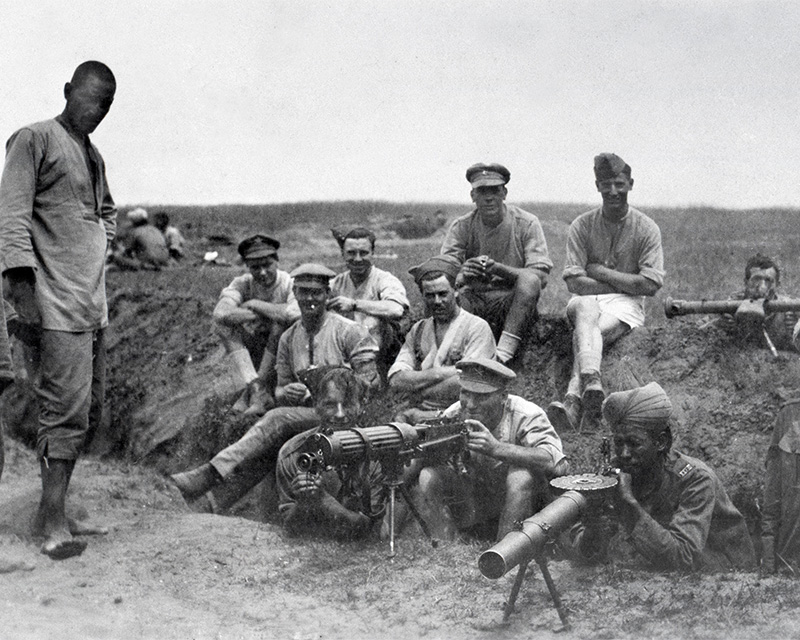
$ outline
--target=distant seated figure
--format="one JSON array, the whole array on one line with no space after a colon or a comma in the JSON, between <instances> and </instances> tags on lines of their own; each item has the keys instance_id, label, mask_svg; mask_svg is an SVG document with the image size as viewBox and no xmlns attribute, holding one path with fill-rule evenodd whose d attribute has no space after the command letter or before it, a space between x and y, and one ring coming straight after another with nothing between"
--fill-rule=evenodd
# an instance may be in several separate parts
<instances>
[{"instance_id":1,"label":"distant seated figure","mask_svg":"<svg viewBox=\"0 0 800 640\"><path fill-rule=\"evenodd\" d=\"M160 231L148 222L148 212L142 208L135 208L127 213L127 218L131 226L120 240L117 251L112 254L111 262L115 264L122 270L138 270L142 269L159 270L169 263L169 252L164 238Z\"/></svg>"},{"instance_id":2,"label":"distant seated figure","mask_svg":"<svg viewBox=\"0 0 800 640\"><path fill-rule=\"evenodd\" d=\"M672 450L672 436L669 421L673 408L664 390L655 381L643 387L609 394L602 407L603 415L613 434L613 444L616 458L612 464L620 468L612 518L588 518L571 529L572 543L580 558L586 561L639 561L661 570L693 571L750 570L755 567L755 555L745 520L730 500L721 482L712 469L700 460Z\"/></svg>"},{"instance_id":3,"label":"distant seated figure","mask_svg":"<svg viewBox=\"0 0 800 640\"><path fill-rule=\"evenodd\" d=\"M259 416L275 405L274 392L276 381L275 363L279 339L283 333L301 314L293 292L291 276L278 268L280 241L263 234L257 234L240 241L238 251L250 273L236 277L222 291L213 313L213 326L227 353L233 377L244 391L234 406L234 411Z\"/></svg>"},{"instance_id":4,"label":"distant seated figure","mask_svg":"<svg viewBox=\"0 0 800 640\"><path fill-rule=\"evenodd\" d=\"M498 518L497 540L514 528L514 523L525 519L544 506L550 499L549 480L568 471L568 463L564 455L561 441L542 408L518 396L509 394L507 388L516 376L513 371L494 360L482 357L458 362L460 393L459 400L444 412L445 417L459 417L465 421L470 431L468 443L469 457L464 463L465 469L457 469L452 463L427 466L418 471L412 466L406 471L405 479L411 486L414 474L418 473L417 485L411 490L414 501L434 538L452 540L459 531Z\"/></svg>"},{"instance_id":5,"label":"distant seated figure","mask_svg":"<svg viewBox=\"0 0 800 640\"><path fill-rule=\"evenodd\" d=\"M793 399L783 405L778 414L767 454L762 521L762 569L765 573L786 572L796 576L800 567L800 485L797 480L800 476L800 399Z\"/></svg>"},{"instance_id":6,"label":"distant seated figure","mask_svg":"<svg viewBox=\"0 0 800 640\"><path fill-rule=\"evenodd\" d=\"M466 311L459 306L455 284L461 263L449 256L436 256L409 270L420 290L425 308L426 317L413 325L388 373L389 387L406 393L410 402L396 419L414 424L457 402L460 391L456 363L464 359L495 358L495 344L491 329L486 321Z\"/></svg>"},{"instance_id":7,"label":"distant seated figure","mask_svg":"<svg viewBox=\"0 0 800 640\"><path fill-rule=\"evenodd\" d=\"M323 373L314 394L314 406L319 419L319 426L295 436L283 445L279 453L276 474L280 513L286 530L292 534L317 533L340 539L360 538L368 534L383 516L386 497L386 489L380 463L368 461L338 469L329 469L317 474L301 470L298 464L298 458L308 438L321 431L334 431L358 427L366 388L350 369L339 367Z\"/></svg>"},{"instance_id":8,"label":"distant seated figure","mask_svg":"<svg viewBox=\"0 0 800 640\"><path fill-rule=\"evenodd\" d=\"M750 318L746 316L723 314L718 323L723 329L731 334L738 344L745 342L769 347L771 345L780 350L798 350L798 334L800 334L800 319L796 311L768 313L764 318ZM782 300L788 298L779 292L780 278L780 268L774 259L758 253L748 259L744 274L744 290L734 293L731 299L755 301Z\"/></svg>"},{"instance_id":9,"label":"distant seated figure","mask_svg":"<svg viewBox=\"0 0 800 640\"><path fill-rule=\"evenodd\" d=\"M441 247L441 254L455 257L462 266L457 281L462 308L488 321L497 340L497 358L502 362L509 362L516 353L521 340L536 320L538 300L553 264L549 256L546 241L540 222L535 215L513 205L504 204L511 172L500 164L477 164L467 168L466 177L471 186L471 197L476 206L473 211L455 220L447 231Z\"/></svg>"},{"instance_id":10,"label":"distant seated figure","mask_svg":"<svg viewBox=\"0 0 800 640\"><path fill-rule=\"evenodd\" d=\"M340 247L343 258L348 269L334 277L331 283L331 295L328 301L328 309L356 322L365 327L379 346L377 365L383 378L398 352L405 336L403 322L408 313L409 303L405 288L396 276L372 264L376 239L373 232L363 227L358 227L344 233L336 229L331 230Z\"/></svg>"},{"instance_id":11,"label":"distant seated figure","mask_svg":"<svg viewBox=\"0 0 800 640\"><path fill-rule=\"evenodd\" d=\"M155 213L153 217L153 225L161 232L164 237L170 257L175 260L179 260L183 258L185 254L184 246L185 240L179 229L177 227L170 225L170 220L169 215L165 212L161 211Z\"/></svg>"}]
</instances>

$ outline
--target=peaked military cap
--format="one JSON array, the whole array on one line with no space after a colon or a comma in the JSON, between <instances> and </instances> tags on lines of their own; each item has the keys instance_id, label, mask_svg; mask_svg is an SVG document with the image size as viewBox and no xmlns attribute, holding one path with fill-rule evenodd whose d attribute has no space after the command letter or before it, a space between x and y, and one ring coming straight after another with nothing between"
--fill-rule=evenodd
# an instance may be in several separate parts
<instances>
[{"instance_id":1,"label":"peaked military cap","mask_svg":"<svg viewBox=\"0 0 800 640\"><path fill-rule=\"evenodd\" d=\"M460 371L459 384L463 389L477 393L489 393L504 389L516 378L516 374L510 369L495 360L487 358L463 359L454 365Z\"/></svg>"},{"instance_id":2,"label":"peaked military cap","mask_svg":"<svg viewBox=\"0 0 800 640\"><path fill-rule=\"evenodd\" d=\"M301 285L305 287L313 287L324 288L328 287L330 278L335 277L336 273L323 265L312 263L307 263L301 265L292 271L290 275L294 280L295 284Z\"/></svg>"},{"instance_id":3,"label":"peaked military cap","mask_svg":"<svg viewBox=\"0 0 800 640\"><path fill-rule=\"evenodd\" d=\"M277 252L280 247L280 241L262 234L257 234L241 241L237 249L242 258L246 260L266 257L271 256L276 256Z\"/></svg>"},{"instance_id":4,"label":"peaked military cap","mask_svg":"<svg viewBox=\"0 0 800 640\"><path fill-rule=\"evenodd\" d=\"M493 186L504 185L510 181L510 173L508 169L502 165L498 164L488 164L478 163L468 168L466 172L466 178L471 184L473 188L484 186Z\"/></svg>"},{"instance_id":5,"label":"peaked military cap","mask_svg":"<svg viewBox=\"0 0 800 640\"><path fill-rule=\"evenodd\" d=\"M602 153L594 157L594 170L595 176L598 181L611 179L623 172L630 177L631 173L631 167L622 159L618 156L612 153Z\"/></svg>"}]
</instances>

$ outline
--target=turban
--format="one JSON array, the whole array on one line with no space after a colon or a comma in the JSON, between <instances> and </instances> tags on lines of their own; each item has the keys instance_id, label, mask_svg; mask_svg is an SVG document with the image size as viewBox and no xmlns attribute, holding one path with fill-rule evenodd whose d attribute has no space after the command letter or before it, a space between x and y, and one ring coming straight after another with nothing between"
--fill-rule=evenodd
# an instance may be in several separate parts
<instances>
[{"instance_id":1,"label":"turban","mask_svg":"<svg viewBox=\"0 0 800 640\"><path fill-rule=\"evenodd\" d=\"M657 382L651 382L645 386L629 390L609 394L602 406L603 415L607 423L613 428L623 425L632 426L646 429L656 433L661 432L672 413L672 404L662 388Z\"/></svg>"},{"instance_id":2,"label":"turban","mask_svg":"<svg viewBox=\"0 0 800 640\"><path fill-rule=\"evenodd\" d=\"M439 272L444 274L454 281L458 275L461 265L459 261L452 256L446 255L438 255L430 258L421 264L413 267L409 269L409 275L410 273L418 285L425 276L431 273Z\"/></svg>"}]
</instances>

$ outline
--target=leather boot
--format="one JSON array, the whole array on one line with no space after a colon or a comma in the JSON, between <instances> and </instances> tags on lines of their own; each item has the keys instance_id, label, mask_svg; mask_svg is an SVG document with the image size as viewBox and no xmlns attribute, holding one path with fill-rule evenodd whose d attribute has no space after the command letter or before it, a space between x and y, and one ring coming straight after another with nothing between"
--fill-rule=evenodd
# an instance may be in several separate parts
<instances>
[{"instance_id":1,"label":"leather boot","mask_svg":"<svg viewBox=\"0 0 800 640\"><path fill-rule=\"evenodd\" d=\"M186 500L191 500L200 497L214 487L222 482L222 478L213 466L208 462L195 469L186 472L174 474L169 477L178 488Z\"/></svg>"},{"instance_id":2,"label":"leather boot","mask_svg":"<svg viewBox=\"0 0 800 640\"><path fill-rule=\"evenodd\" d=\"M244 416L249 416L260 417L275 406L275 401L261 382L256 379L249 387L249 406L244 412Z\"/></svg>"},{"instance_id":3,"label":"leather boot","mask_svg":"<svg viewBox=\"0 0 800 640\"><path fill-rule=\"evenodd\" d=\"M564 402L552 402L547 408L546 413L552 425L557 432L575 431L579 428L582 410L580 397L570 394L564 396Z\"/></svg>"},{"instance_id":4,"label":"leather boot","mask_svg":"<svg viewBox=\"0 0 800 640\"><path fill-rule=\"evenodd\" d=\"M582 401L583 409L583 416L581 420L580 427L581 432L594 432L599 431L601 427L602 411L602 405L605 397L599 372L594 372L581 375L581 381L583 389Z\"/></svg>"}]
</instances>

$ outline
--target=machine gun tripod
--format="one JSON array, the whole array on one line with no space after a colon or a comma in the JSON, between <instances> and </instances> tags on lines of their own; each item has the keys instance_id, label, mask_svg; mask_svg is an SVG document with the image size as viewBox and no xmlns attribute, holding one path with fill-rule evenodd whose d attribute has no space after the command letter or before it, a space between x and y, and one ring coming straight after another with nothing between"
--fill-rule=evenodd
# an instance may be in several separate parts
<instances>
[{"instance_id":1,"label":"machine gun tripod","mask_svg":"<svg viewBox=\"0 0 800 640\"><path fill-rule=\"evenodd\" d=\"M341 468L375 460L380 463L389 493L389 557L395 557L395 533L396 495L398 490L426 536L436 546L429 529L412 499L403 481L404 469L412 460L421 459L429 463L440 463L451 462L458 468L465 469L464 462L469 455L467 445L469 430L462 419L438 418L414 426L400 422L363 428L353 428L315 434L308 440L304 452L298 457L298 466L306 472L319 474L328 469Z\"/></svg>"},{"instance_id":2,"label":"machine gun tripod","mask_svg":"<svg viewBox=\"0 0 800 640\"><path fill-rule=\"evenodd\" d=\"M478 562L479 569L484 576L491 579L498 579L515 567L519 566L503 615L503 623L507 623L513 611L530 561L534 560L539 567L562 624L562 630L569 630L570 626L567 613L548 568L544 552L545 544L577 521L582 514L600 508L612 489L618 484L615 476L588 473L555 478L549 483L555 488L564 492L539 512L518 524L517 529L508 533L503 539L480 556Z\"/></svg>"}]
</instances>

